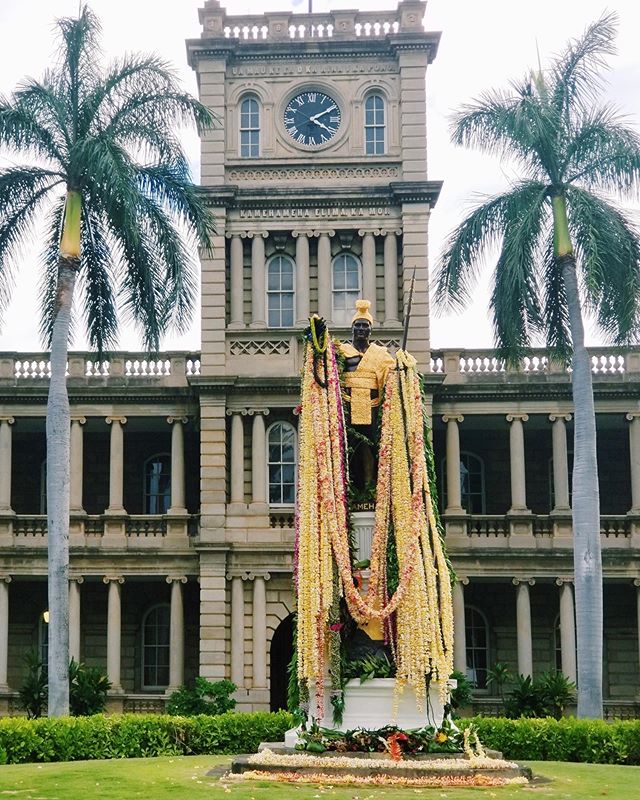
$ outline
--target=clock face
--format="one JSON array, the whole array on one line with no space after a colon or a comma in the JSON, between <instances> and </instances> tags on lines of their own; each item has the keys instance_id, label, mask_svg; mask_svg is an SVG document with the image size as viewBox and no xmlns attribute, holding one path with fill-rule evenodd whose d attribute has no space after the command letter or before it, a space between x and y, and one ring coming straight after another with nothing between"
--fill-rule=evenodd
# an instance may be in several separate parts
<instances>
[{"instance_id":1,"label":"clock face","mask_svg":"<svg viewBox=\"0 0 640 800\"><path fill-rule=\"evenodd\" d=\"M323 93L311 90L302 92L295 96L286 107L284 114L284 125L287 132L297 144L305 146L319 146L328 142L337 134L341 120L341 113L337 103L334 99Z\"/></svg>"}]
</instances>

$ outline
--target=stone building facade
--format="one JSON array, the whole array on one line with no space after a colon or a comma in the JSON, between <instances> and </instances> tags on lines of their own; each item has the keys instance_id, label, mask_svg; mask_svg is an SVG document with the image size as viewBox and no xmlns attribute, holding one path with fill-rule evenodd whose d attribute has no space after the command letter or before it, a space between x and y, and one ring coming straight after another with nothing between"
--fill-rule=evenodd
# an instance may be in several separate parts
<instances>
[{"instance_id":1,"label":"stone building facade","mask_svg":"<svg viewBox=\"0 0 640 800\"><path fill-rule=\"evenodd\" d=\"M541 352L531 352L517 370L507 370L491 351L431 351L429 340L427 224L441 185L427 176L425 84L428 64L436 57L439 34L424 31L424 1L404 0L391 12L336 11L325 14L229 15L217 0L207 0L200 13L202 36L187 43L188 60L196 72L201 97L219 121L202 139L202 185L217 223L213 254L202 258L202 344L201 353L117 354L99 363L91 353L73 353L69 359L72 430L70 630L73 657L106 668L113 684L111 708L159 709L173 688L199 674L211 679L230 678L238 685L239 709L281 707L291 646L293 511L301 332L310 313L320 311L340 338L348 336L349 310L358 296L372 298L377 340L394 349L400 340L408 285L415 270L416 288L408 345L425 373L448 548L460 579L455 590L456 661L476 682L478 703L490 708L485 671L497 660L526 675L557 667L575 676L570 483L572 412L569 377ZM27 649L46 651L46 545L44 428L49 362L44 354L0 353L0 701L5 711L15 709ZM602 495L602 536L605 582L605 692L610 713L634 714L639 660L638 611L640 524L640 351L597 350L593 354Z\"/></svg>"}]
</instances>

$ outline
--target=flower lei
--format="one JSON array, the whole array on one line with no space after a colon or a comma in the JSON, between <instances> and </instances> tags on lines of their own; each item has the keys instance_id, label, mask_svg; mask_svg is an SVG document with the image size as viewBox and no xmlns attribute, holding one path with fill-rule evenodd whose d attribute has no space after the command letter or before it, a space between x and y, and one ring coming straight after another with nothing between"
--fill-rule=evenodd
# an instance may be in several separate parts
<instances>
[{"instance_id":1,"label":"flower lei","mask_svg":"<svg viewBox=\"0 0 640 800\"><path fill-rule=\"evenodd\" d=\"M336 351L326 329L320 343L311 320L311 338L306 347L302 381L302 405L299 430L300 454L296 516L297 657L298 680L303 688L315 690L315 716L324 717L324 682L330 641L335 649L335 609L336 591L344 596L351 615L359 624L375 618L384 620L387 632L394 631L391 642L397 669L396 697L407 684L414 689L419 707L423 707L426 696L425 675L438 684L444 697L446 682L453 669L453 621L450 576L432 504L424 449L423 402L415 358L400 350L397 355L397 368L389 373L383 398L376 509L371 558L371 572L366 595L362 595L354 581L348 538L346 436ZM393 526L400 579L393 595L388 597L386 569L389 527Z\"/></svg>"}]
</instances>

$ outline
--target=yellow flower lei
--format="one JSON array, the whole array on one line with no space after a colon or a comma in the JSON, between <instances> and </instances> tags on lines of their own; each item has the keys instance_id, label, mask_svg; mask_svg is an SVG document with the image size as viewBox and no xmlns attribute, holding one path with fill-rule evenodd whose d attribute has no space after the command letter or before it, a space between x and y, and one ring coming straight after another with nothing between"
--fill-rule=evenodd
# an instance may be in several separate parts
<instances>
[{"instance_id":1,"label":"yellow flower lei","mask_svg":"<svg viewBox=\"0 0 640 800\"><path fill-rule=\"evenodd\" d=\"M397 637L394 652L397 670L396 685L397 696L407 684L413 688L420 707L425 701L425 674L438 685L444 698L446 681L453 670L453 618L450 577L431 500L424 450L424 412L415 358L403 351L397 352L397 369L389 373L382 408L376 511L371 558L371 571L367 594L363 597L354 584L348 541L345 449L338 373L334 349L328 346L329 333L319 346L312 323L313 344L307 344L303 373L298 490L298 679L315 689L317 717L323 717L329 616L333 595L333 561L337 567L341 589L354 620L386 619L395 611ZM400 578L396 592L389 599L386 588L387 539L390 522L394 526ZM313 373L313 346L326 347L326 366L321 366L320 385Z\"/></svg>"}]
</instances>

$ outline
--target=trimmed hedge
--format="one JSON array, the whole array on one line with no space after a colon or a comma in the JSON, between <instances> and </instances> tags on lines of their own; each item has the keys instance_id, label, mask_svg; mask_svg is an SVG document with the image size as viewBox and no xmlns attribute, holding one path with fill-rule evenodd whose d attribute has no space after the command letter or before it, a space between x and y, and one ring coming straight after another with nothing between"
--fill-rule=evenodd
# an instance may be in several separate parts
<instances>
[{"instance_id":1,"label":"trimmed hedge","mask_svg":"<svg viewBox=\"0 0 640 800\"><path fill-rule=\"evenodd\" d=\"M286 712L228 713L213 717L205 715L190 717L133 714L50 719L0 718L0 753L6 753L6 763L14 764L21 763L143 757L166 755L226 754L256 752L261 741L283 741L285 731L294 726L293 717Z\"/></svg>"},{"instance_id":2,"label":"trimmed hedge","mask_svg":"<svg viewBox=\"0 0 640 800\"><path fill-rule=\"evenodd\" d=\"M485 747L501 751L505 758L519 760L551 760L555 761L640 765L640 720L606 722L599 720L579 720L574 718L514 719L476 717L458 721L460 727L466 727L471 723L476 727L480 740Z\"/></svg>"}]
</instances>

